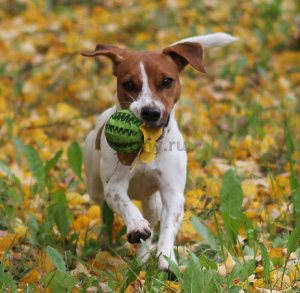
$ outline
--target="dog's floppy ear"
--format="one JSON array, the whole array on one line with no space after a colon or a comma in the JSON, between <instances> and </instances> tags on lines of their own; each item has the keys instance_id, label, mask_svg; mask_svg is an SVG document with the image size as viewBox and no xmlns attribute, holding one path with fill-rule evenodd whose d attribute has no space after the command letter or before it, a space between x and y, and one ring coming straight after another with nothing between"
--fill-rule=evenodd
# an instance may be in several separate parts
<instances>
[{"instance_id":1,"label":"dog's floppy ear","mask_svg":"<svg viewBox=\"0 0 300 293\"><path fill-rule=\"evenodd\" d=\"M90 52L82 52L81 55L89 57L93 57L98 56L100 55L105 56L112 60L113 64L113 74L116 75L116 71L117 67L119 64L123 59L125 54L126 54L127 50L112 45L102 44L97 44L97 45L94 51Z\"/></svg>"},{"instance_id":2,"label":"dog's floppy ear","mask_svg":"<svg viewBox=\"0 0 300 293\"><path fill-rule=\"evenodd\" d=\"M179 71L183 70L186 65L189 64L199 71L205 73L206 73L206 71L202 61L203 52L203 48L201 44L197 43L186 42L184 43L180 43L172 46L166 47L163 51L164 54L166 54L170 55L173 60L177 65L179 69Z\"/></svg>"}]
</instances>

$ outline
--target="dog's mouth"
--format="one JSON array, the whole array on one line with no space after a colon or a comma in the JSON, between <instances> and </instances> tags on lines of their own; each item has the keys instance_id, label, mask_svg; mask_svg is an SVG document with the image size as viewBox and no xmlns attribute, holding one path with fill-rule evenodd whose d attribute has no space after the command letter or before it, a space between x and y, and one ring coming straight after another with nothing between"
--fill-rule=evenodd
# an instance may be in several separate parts
<instances>
[{"instance_id":1,"label":"dog's mouth","mask_svg":"<svg viewBox=\"0 0 300 293\"><path fill-rule=\"evenodd\" d=\"M150 122L143 119L138 119L142 122L151 127L158 128L163 128L167 126L169 122L169 115L166 121L164 118L164 121L158 122ZM167 122L164 122L165 121Z\"/></svg>"},{"instance_id":2,"label":"dog's mouth","mask_svg":"<svg viewBox=\"0 0 300 293\"><path fill-rule=\"evenodd\" d=\"M159 141L164 138L164 137L166 133L165 129L166 129L169 124L170 116L169 114L166 122L167 123L165 123L161 125L157 125L157 123L153 123L145 121L144 122L142 118L140 121L141 121L147 125L154 128L161 128L162 130L162 134L157 141Z\"/></svg>"},{"instance_id":3,"label":"dog's mouth","mask_svg":"<svg viewBox=\"0 0 300 293\"><path fill-rule=\"evenodd\" d=\"M166 124L162 126L162 134L158 140L156 141L159 141L163 139L166 133L166 130L165 130L168 126L169 125L170 115L168 115L168 118L166 123L164 123Z\"/></svg>"},{"instance_id":4,"label":"dog's mouth","mask_svg":"<svg viewBox=\"0 0 300 293\"><path fill-rule=\"evenodd\" d=\"M133 110L135 109L130 109L131 111L136 117L139 120L143 123L144 123L148 126L155 128L161 128L162 130L162 134L158 140L160 140L164 137L166 133L165 128L169 125L170 119L170 113L169 115L166 111L163 115L164 116L157 120L159 121L153 121L153 122L145 120L142 116L140 112L137 112Z\"/></svg>"},{"instance_id":5,"label":"dog's mouth","mask_svg":"<svg viewBox=\"0 0 300 293\"><path fill-rule=\"evenodd\" d=\"M145 119L148 117L143 117L143 114L139 113L137 115L134 113L139 120L151 127L158 128L162 128L162 129L167 126L168 126L170 117L170 114L166 111L165 111L160 115L160 118L158 118L153 121L150 121L153 119Z\"/></svg>"}]
</instances>

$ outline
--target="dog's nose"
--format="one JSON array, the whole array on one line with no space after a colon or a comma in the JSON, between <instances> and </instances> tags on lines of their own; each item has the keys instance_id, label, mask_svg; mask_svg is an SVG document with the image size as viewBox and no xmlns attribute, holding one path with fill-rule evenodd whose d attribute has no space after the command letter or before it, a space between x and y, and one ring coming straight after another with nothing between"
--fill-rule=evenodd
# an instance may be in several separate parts
<instances>
[{"instance_id":1,"label":"dog's nose","mask_svg":"<svg viewBox=\"0 0 300 293\"><path fill-rule=\"evenodd\" d=\"M148 107L144 107L142 110L141 115L143 119L147 122L155 122L159 120L161 114L159 109L158 108Z\"/></svg>"}]
</instances>

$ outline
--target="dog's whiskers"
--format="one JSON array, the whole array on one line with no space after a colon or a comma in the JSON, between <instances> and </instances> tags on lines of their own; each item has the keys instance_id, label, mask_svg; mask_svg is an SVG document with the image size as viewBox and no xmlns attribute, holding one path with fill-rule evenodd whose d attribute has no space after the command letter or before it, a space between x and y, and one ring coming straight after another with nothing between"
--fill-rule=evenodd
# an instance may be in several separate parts
<instances>
[{"instance_id":1,"label":"dog's whiskers","mask_svg":"<svg viewBox=\"0 0 300 293\"><path fill-rule=\"evenodd\" d=\"M135 100L127 91L126 93L134 102Z\"/></svg>"}]
</instances>

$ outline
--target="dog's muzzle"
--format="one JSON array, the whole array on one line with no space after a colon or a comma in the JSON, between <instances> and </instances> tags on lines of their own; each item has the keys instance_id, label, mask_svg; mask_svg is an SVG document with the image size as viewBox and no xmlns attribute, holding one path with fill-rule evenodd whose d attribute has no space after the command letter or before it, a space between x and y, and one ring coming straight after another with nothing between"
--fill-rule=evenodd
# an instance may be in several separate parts
<instances>
[{"instance_id":1,"label":"dog's muzzle","mask_svg":"<svg viewBox=\"0 0 300 293\"><path fill-rule=\"evenodd\" d=\"M162 128L162 134L158 140L156 141L159 141L163 139L165 135L165 130L168 126L169 124L170 116L169 114L168 119L166 123Z\"/></svg>"},{"instance_id":2,"label":"dog's muzzle","mask_svg":"<svg viewBox=\"0 0 300 293\"><path fill-rule=\"evenodd\" d=\"M160 119L161 115L160 109L159 109L155 107L144 107L141 112L141 116L146 123L154 123L158 121Z\"/></svg>"}]
</instances>

